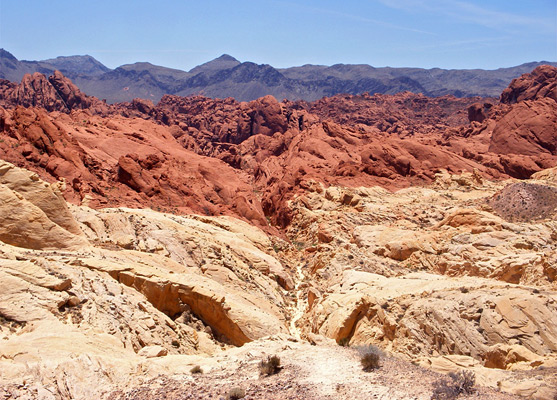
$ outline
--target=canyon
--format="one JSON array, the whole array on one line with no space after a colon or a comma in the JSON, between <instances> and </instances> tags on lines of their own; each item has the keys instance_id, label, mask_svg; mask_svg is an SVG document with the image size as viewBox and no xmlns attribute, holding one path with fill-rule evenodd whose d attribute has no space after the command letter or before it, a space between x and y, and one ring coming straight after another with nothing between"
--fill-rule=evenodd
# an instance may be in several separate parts
<instances>
[{"instance_id":1,"label":"canyon","mask_svg":"<svg viewBox=\"0 0 557 400\"><path fill-rule=\"evenodd\" d=\"M410 92L391 94L338 94L313 101L279 100L269 95L250 101L164 94L158 103L139 98L114 105L87 95L61 72L26 74L20 83L0 80L0 348L0 393L6 398L34 399L223 398L231 387L244 387L248 398L354 398L428 399L440 375L463 370L474 372L479 389L473 398L500 399L526 398L554 400L557 377L557 68L544 64L510 82L499 97L430 97ZM370 373L360 370L357 348L372 344L383 351L381 368ZM283 370L274 377L257 377L258 361L270 354L280 355ZM197 365L204 371L198 376L189 372Z\"/></svg>"}]
</instances>

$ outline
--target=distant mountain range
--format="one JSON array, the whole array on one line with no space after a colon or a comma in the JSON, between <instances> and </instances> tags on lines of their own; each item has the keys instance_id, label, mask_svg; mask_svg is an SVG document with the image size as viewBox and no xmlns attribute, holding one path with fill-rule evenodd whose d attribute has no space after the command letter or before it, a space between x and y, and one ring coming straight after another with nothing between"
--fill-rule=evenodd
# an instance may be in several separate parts
<instances>
[{"instance_id":1,"label":"distant mountain range","mask_svg":"<svg viewBox=\"0 0 557 400\"><path fill-rule=\"evenodd\" d=\"M265 64L261 65L250 62L241 62L229 55L224 55L187 71L168 68L144 62L123 65L115 69L108 68L91 56L72 56L36 61L19 60L6 50L0 48L0 78L19 82L24 74L38 72L48 75L57 69L73 81L82 91L111 103L131 100L137 97L157 101L165 94L185 95L200 94L215 98L233 97L240 101L248 101L270 94L280 100L285 99L295 100L302 99L310 101L340 93L359 94L364 92L394 94L405 90L430 96L453 95L459 97L479 96L488 97L498 97L511 80L543 64L557 66L556 62L532 62L513 67L493 70L471 69L464 70L376 67L365 65L336 64L332 66L310 65L280 69Z\"/></svg>"}]
</instances>

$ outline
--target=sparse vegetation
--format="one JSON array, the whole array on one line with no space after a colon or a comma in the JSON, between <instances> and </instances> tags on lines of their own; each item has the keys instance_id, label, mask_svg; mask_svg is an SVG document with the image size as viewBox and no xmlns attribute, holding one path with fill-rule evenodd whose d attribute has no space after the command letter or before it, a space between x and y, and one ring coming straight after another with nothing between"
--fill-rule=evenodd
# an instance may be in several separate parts
<instances>
[{"instance_id":1,"label":"sparse vegetation","mask_svg":"<svg viewBox=\"0 0 557 400\"><path fill-rule=\"evenodd\" d=\"M192 374L202 374L203 372L202 368L198 365L194 366L190 371Z\"/></svg>"},{"instance_id":2,"label":"sparse vegetation","mask_svg":"<svg viewBox=\"0 0 557 400\"><path fill-rule=\"evenodd\" d=\"M237 400L241 399L245 397L245 392L242 388L236 387L231 389L230 390L227 395L227 400Z\"/></svg>"},{"instance_id":3,"label":"sparse vegetation","mask_svg":"<svg viewBox=\"0 0 557 400\"><path fill-rule=\"evenodd\" d=\"M346 337L339 340L338 344L343 347L349 347L350 345L350 338L348 337Z\"/></svg>"},{"instance_id":4,"label":"sparse vegetation","mask_svg":"<svg viewBox=\"0 0 557 400\"><path fill-rule=\"evenodd\" d=\"M383 356L383 352L376 346L372 345L366 345L368 346L363 346L356 348L360 356L360 362L364 371L368 372L375 369L379 368L381 366L380 363L381 357Z\"/></svg>"},{"instance_id":5,"label":"sparse vegetation","mask_svg":"<svg viewBox=\"0 0 557 400\"><path fill-rule=\"evenodd\" d=\"M448 377L440 379L434 383L434 389L430 400L454 400L461 394L470 394L474 392L475 378L475 374L471 371L466 371L462 370L456 373L450 373Z\"/></svg>"},{"instance_id":6,"label":"sparse vegetation","mask_svg":"<svg viewBox=\"0 0 557 400\"><path fill-rule=\"evenodd\" d=\"M261 361L259 367L261 375L267 375L267 376L275 374L279 372L281 368L280 365L280 359L278 356L274 355L273 356L269 356L265 359Z\"/></svg>"}]
</instances>

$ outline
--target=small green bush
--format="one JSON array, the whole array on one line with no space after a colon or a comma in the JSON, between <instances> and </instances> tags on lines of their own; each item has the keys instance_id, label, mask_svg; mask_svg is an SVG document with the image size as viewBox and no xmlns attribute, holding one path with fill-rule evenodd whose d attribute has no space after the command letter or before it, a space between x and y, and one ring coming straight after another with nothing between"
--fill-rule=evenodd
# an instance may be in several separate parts
<instances>
[{"instance_id":1,"label":"small green bush","mask_svg":"<svg viewBox=\"0 0 557 400\"><path fill-rule=\"evenodd\" d=\"M233 388L229 391L227 396L227 400L237 400L241 399L245 397L245 392L242 388L236 387L234 388Z\"/></svg>"},{"instance_id":2,"label":"small green bush","mask_svg":"<svg viewBox=\"0 0 557 400\"><path fill-rule=\"evenodd\" d=\"M274 355L273 356L269 356L265 359L261 361L259 366L260 372L263 375L267 375L267 376L275 374L279 372L281 368L280 365L280 359L278 356Z\"/></svg>"}]
</instances>

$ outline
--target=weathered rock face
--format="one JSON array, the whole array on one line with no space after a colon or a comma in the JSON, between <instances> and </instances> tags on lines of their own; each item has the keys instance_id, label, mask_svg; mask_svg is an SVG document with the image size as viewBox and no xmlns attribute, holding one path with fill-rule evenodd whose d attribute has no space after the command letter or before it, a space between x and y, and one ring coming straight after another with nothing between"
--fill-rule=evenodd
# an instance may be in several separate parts
<instances>
[{"instance_id":1,"label":"weathered rock face","mask_svg":"<svg viewBox=\"0 0 557 400\"><path fill-rule=\"evenodd\" d=\"M20 84L11 84L5 81L0 85L0 106L8 106L39 107L49 111L59 111L68 113L72 110L81 109L88 109L92 112L99 114L105 114L109 112L110 107L103 102L94 97L88 96L83 93L67 78L59 71L55 71L54 74L47 79L45 75L38 73L31 74L26 74L23 78Z\"/></svg>"},{"instance_id":2,"label":"weathered rock face","mask_svg":"<svg viewBox=\"0 0 557 400\"><path fill-rule=\"evenodd\" d=\"M284 324L284 301L278 288L280 278L287 283L290 279L279 261L266 253L272 251L271 244L263 233L234 219L170 218L151 211L111 210L101 213L85 208L75 208L74 211L89 239L98 248L80 247L79 251L63 253L37 265L27 262L4 259L2 266L3 273L23 277L33 284L39 284L49 301L41 302L37 315L19 310L17 296L29 296L19 285L4 296L3 316L20 323L27 323L50 313L49 319L57 319L60 307L72 310L85 299L92 302L85 308L99 307L100 299L92 299L90 291L95 289L95 278L108 287L99 296L122 295L122 307L128 307L128 293L144 298L150 305L146 313L158 310L155 314L168 316L183 323L194 322L203 330L206 325L213 336L223 342L239 345L266 335L287 331ZM177 341L169 350L183 346L174 334L163 342L129 337L125 331L122 339L137 351L142 347L154 343L158 345ZM4 245L3 251L20 259L45 257L38 253L25 257L17 249ZM46 289L67 292L52 296ZM177 324L171 321L161 324L173 327ZM182 339L194 342L198 339L190 336ZM83 317L81 313L77 318L79 324ZM99 324L113 324L109 320ZM159 325L152 322L152 329ZM117 294L107 295L107 291Z\"/></svg>"},{"instance_id":3,"label":"weathered rock face","mask_svg":"<svg viewBox=\"0 0 557 400\"><path fill-rule=\"evenodd\" d=\"M512 110L498 120L491 137L490 150L497 153L508 154L516 154L534 156L539 156L543 154L552 155L557 155L557 134L556 130L557 122L557 102L549 98L543 98L532 102L528 101L524 101L514 105Z\"/></svg>"},{"instance_id":4,"label":"weathered rock face","mask_svg":"<svg viewBox=\"0 0 557 400\"><path fill-rule=\"evenodd\" d=\"M5 95L5 100L6 100L12 103L26 107L41 107L49 111L61 110L65 111L69 111L67 107L54 88L46 78L45 76L39 73L35 73L32 75L25 75L20 83L11 94L12 99Z\"/></svg>"},{"instance_id":5,"label":"weathered rock face","mask_svg":"<svg viewBox=\"0 0 557 400\"><path fill-rule=\"evenodd\" d=\"M0 160L0 183L12 191L16 192L29 202L37 207L52 221L69 232L75 235L82 235L82 232L71 214L62 195L64 184L60 182L56 184L52 185L40 181L38 175L17 167L7 162Z\"/></svg>"},{"instance_id":6,"label":"weathered rock face","mask_svg":"<svg viewBox=\"0 0 557 400\"><path fill-rule=\"evenodd\" d=\"M199 96L191 97L182 97L166 95L150 112L144 112L145 107L137 106L132 103L126 112L132 114L137 111L150 116L166 124L176 125L180 128L175 135L181 138L185 147L200 150L207 155L217 154L244 141L254 135L272 136L276 133L284 134L289 127L299 125L298 116L276 100L273 96L266 96L248 103L244 102L237 102L233 99L215 100ZM195 138L195 142L190 142L187 136Z\"/></svg>"},{"instance_id":7,"label":"weathered rock face","mask_svg":"<svg viewBox=\"0 0 557 400\"><path fill-rule=\"evenodd\" d=\"M109 120L83 113L75 112L71 115L49 115L38 109L25 109L20 107L10 112L6 140L0 144L0 154L4 159L40 171L41 175L50 179L64 179L68 184L64 193L67 199L77 203L84 202L95 207L116 205L157 207L180 212L190 211L208 215L233 214L263 227L267 225L262 209L247 179L220 160L201 156L185 149L177 142L165 127L140 119L113 118Z\"/></svg>"},{"instance_id":8,"label":"weathered rock face","mask_svg":"<svg viewBox=\"0 0 557 400\"><path fill-rule=\"evenodd\" d=\"M555 168L549 168L536 173L532 175L532 179L541 180L545 181L553 185L557 184L557 167L553 167Z\"/></svg>"},{"instance_id":9,"label":"weathered rock face","mask_svg":"<svg viewBox=\"0 0 557 400\"><path fill-rule=\"evenodd\" d=\"M483 105L479 103L475 103L468 107L468 120L471 122L477 122L481 123L482 122L487 118L486 113L486 109L487 109L491 108L491 104L487 103Z\"/></svg>"},{"instance_id":10,"label":"weathered rock face","mask_svg":"<svg viewBox=\"0 0 557 400\"><path fill-rule=\"evenodd\" d=\"M555 242L557 226L551 214L509 222L489 212L488 201L516 185L533 185L524 183L494 184L480 179L472 174L454 175L443 173L438 175L433 186L426 188L410 188L391 193L379 188L326 188L316 182L309 191L290 202L294 213L288 235L303 251L300 261L304 273L304 314L296 323L305 338L319 333L344 344L375 344L441 371L437 364L439 357L464 357L467 361L455 361L461 368L469 364L484 384L494 385L507 379L492 369L535 369L542 364L551 369L557 360L554 342L557 335L555 261L557 257ZM515 384L506 386L506 390L517 391L516 381L531 388L535 380L513 377ZM546 398L551 382L529 392Z\"/></svg>"},{"instance_id":11,"label":"weathered rock face","mask_svg":"<svg viewBox=\"0 0 557 400\"><path fill-rule=\"evenodd\" d=\"M12 165L0 160L0 219L2 223L0 227L0 240L8 244L35 249L62 248L77 248L87 246L87 242L83 236L77 224L69 212L65 202L62 198L60 193L56 194L57 188L53 188L45 182L41 182L36 174L16 168Z\"/></svg>"},{"instance_id":12,"label":"weathered rock face","mask_svg":"<svg viewBox=\"0 0 557 400\"><path fill-rule=\"evenodd\" d=\"M431 134L438 131L451 129L465 124L469 121L467 109L480 101L485 100L485 108L489 108L490 103L495 99L467 98L456 98L452 96L445 96L433 98L419 94L404 92L393 95L376 94L372 96L364 94L358 96L346 95L338 95L321 99L311 103L300 102L295 104L324 119L329 119L338 124L351 126L352 128L363 127L373 127L380 131L398 135L403 137L416 136L422 134Z\"/></svg>"},{"instance_id":13,"label":"weathered rock face","mask_svg":"<svg viewBox=\"0 0 557 400\"><path fill-rule=\"evenodd\" d=\"M158 309L173 317L181 315L185 307L207 324L226 342L239 345L266 335L283 331L283 309L285 305L277 290L277 285L282 284L288 288L292 287L291 278L280 262L268 254L272 249L271 242L262 232L245 223L229 218L210 218L166 217L150 211L119 210L100 212L82 209L76 209L78 219L85 225L83 229L93 241L98 241L102 244L115 244L119 247L159 256L135 256L137 268L130 269L130 264L122 261L114 254L112 263L99 263L93 260L81 260L84 265L105 271L121 282L138 290ZM155 261L164 256L168 261ZM126 258L131 261L135 258L130 255ZM150 270L149 265L158 267Z\"/></svg>"},{"instance_id":14,"label":"weathered rock face","mask_svg":"<svg viewBox=\"0 0 557 400\"><path fill-rule=\"evenodd\" d=\"M319 316L314 321L313 330L339 341L349 338L353 343L372 342L381 343L405 353L410 357L452 354L466 355L486 362L488 367L492 367L489 353L492 346L514 342L538 355L537 359L542 360L545 355L555 355L554 341L557 327L551 315L555 312L555 303L551 296L533 294L531 290L517 289L509 290L503 285L486 285L485 281L473 279L449 280L426 274L411 274L398 278L386 278L378 275L361 272L346 273L340 285L345 289L326 297L315 310ZM318 313L328 309L330 313Z\"/></svg>"},{"instance_id":15,"label":"weathered rock face","mask_svg":"<svg viewBox=\"0 0 557 400\"><path fill-rule=\"evenodd\" d=\"M35 175L4 162L0 167L0 213L3 223L0 229L0 321L2 384L24 379L38 391L51 384L63 384L59 371L71 385L61 394L61 398L85 398L90 395L90 383L99 384L108 391L125 382L142 360L182 354L212 354L233 345L239 346L269 335L286 332L288 302L280 285L288 289L294 287L289 272L274 256L273 243L261 230L233 218L183 217L162 214L149 210L109 209L98 211L85 207L71 206L71 213L59 194ZM33 375L33 370L40 370L40 379ZM112 371L107 375L97 372L105 369Z\"/></svg>"},{"instance_id":16,"label":"weathered rock face","mask_svg":"<svg viewBox=\"0 0 557 400\"><path fill-rule=\"evenodd\" d=\"M497 169L506 174L518 178L528 178L534 173L546 168L554 167L556 151L557 135L557 105L555 92L556 84L557 69L549 66L542 66L532 72L514 80L501 96L501 104L493 107L490 111L488 118L480 124L472 123L472 127L458 133L467 139L461 140L455 137L452 138L467 158L475 159L487 165L496 165Z\"/></svg>"},{"instance_id":17,"label":"weathered rock face","mask_svg":"<svg viewBox=\"0 0 557 400\"><path fill-rule=\"evenodd\" d=\"M508 88L505 89L501 95L501 102L507 104L512 104L526 100L534 100L542 98L550 98L557 102L557 68L546 65L535 68L531 73L522 75L522 76L512 81Z\"/></svg>"},{"instance_id":18,"label":"weathered rock face","mask_svg":"<svg viewBox=\"0 0 557 400\"><path fill-rule=\"evenodd\" d=\"M59 71L55 71L52 76L49 77L49 82L56 91L59 97L62 99L68 110L85 109L91 109L93 113L103 114L108 112L109 108L106 104L98 100L97 98L85 95L83 92ZM36 104L35 106L40 106L40 104Z\"/></svg>"}]
</instances>

